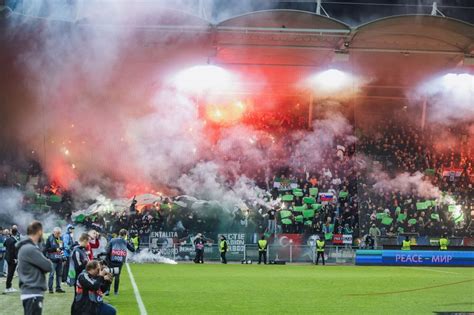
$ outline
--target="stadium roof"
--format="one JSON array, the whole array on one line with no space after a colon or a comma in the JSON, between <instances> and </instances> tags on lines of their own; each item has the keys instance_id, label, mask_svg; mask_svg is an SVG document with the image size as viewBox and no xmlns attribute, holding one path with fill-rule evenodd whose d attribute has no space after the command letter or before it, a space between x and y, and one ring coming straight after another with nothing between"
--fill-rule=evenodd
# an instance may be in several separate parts
<instances>
[{"instance_id":1,"label":"stadium roof","mask_svg":"<svg viewBox=\"0 0 474 315\"><path fill-rule=\"evenodd\" d=\"M437 73L450 70L462 64L465 57L474 54L474 25L451 18L427 15L406 15L383 18L353 28L338 20L306 11L276 9L253 12L230 18L215 25L202 18L177 10L146 10L145 19L142 10L128 12L125 18L117 18L114 14L86 15L74 23L82 27L102 27L117 26L137 29L130 47L141 47L131 51L128 62L178 64L211 62L244 71L251 77L255 74L255 81L264 74L267 82L278 90L284 89L319 69L334 67L346 69L370 79L373 89L369 94L396 98L403 97L402 90L415 84ZM7 16L12 19L28 19L32 17L14 13ZM139 24L136 16L141 16ZM425 61L429 54L429 62Z\"/></svg>"}]
</instances>

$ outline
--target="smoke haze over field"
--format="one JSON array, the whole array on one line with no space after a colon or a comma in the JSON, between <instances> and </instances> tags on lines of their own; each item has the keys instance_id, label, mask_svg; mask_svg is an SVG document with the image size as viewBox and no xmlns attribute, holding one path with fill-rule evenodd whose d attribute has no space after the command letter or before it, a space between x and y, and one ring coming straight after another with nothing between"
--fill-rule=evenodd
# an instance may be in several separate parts
<instances>
[{"instance_id":1,"label":"smoke haze over field","mask_svg":"<svg viewBox=\"0 0 474 315\"><path fill-rule=\"evenodd\" d=\"M326 156L335 156L337 146L357 143L350 106L339 102L315 99L317 117L310 130L280 130L277 124L268 129L235 121L216 128L203 107L206 101L219 102L222 94L214 95L207 90L190 93L169 79L182 70L197 65L205 65L221 54L224 61L228 47L206 46L214 40L204 31L199 35L174 32L153 33L150 29L140 29L149 23L169 25L186 24L182 16L175 20L171 10L162 8L167 0L141 6L124 5L124 1L99 1L103 6L88 6L86 1L79 1L76 6L53 6L49 12L36 1L26 1L21 14L37 15L56 20L30 19L15 13L8 18L7 32L2 33L2 39L12 51L1 58L6 61L8 72L18 76L6 91L1 111L6 121L1 130L0 141L7 144L15 157L38 159L48 176L73 192L77 207L81 207L91 200L101 200L110 204L110 198L127 197L146 192L182 193L204 200L216 200L229 214L235 206L266 204L263 191L254 182L255 177L270 179L280 168L315 169L324 167ZM459 94L454 85L452 91L444 92L438 82L423 91L433 97L429 120L446 123L472 120L472 95ZM386 174L378 178L375 188L416 189L423 196L430 197L439 193L436 188L424 183L420 174L403 174L391 178ZM204 6L211 20L221 20L233 14L253 10L257 2L247 1L232 1L231 7L223 2L213 7ZM264 70L251 70L253 77L233 78L232 89L258 80L258 87L252 86L252 93L258 94L275 72L263 74ZM22 198L17 192L4 191L4 195L11 193L4 211L10 219ZM263 98L270 111L279 113L278 86ZM177 5L196 15L202 14L197 6L181 0ZM195 84L210 87L225 82L205 82L199 78ZM229 102L242 101L245 97L232 95ZM455 95L455 107L444 106ZM207 23L197 19L196 25L207 27ZM227 70L238 73L236 68L222 66ZM287 144L288 138L295 145L293 150ZM32 217L24 216L21 223L26 223ZM354 87L354 79L349 79L348 85ZM216 109L216 116L224 115ZM244 57L252 58L250 51Z\"/></svg>"}]
</instances>

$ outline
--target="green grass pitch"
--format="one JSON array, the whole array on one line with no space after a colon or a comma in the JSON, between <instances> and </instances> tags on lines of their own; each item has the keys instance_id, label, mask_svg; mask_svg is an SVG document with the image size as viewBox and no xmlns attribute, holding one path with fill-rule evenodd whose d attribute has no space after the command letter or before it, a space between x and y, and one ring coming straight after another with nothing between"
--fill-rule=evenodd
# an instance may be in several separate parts
<instances>
[{"instance_id":1,"label":"green grass pitch","mask_svg":"<svg viewBox=\"0 0 474 315\"><path fill-rule=\"evenodd\" d=\"M197 265L188 263L175 265L147 264L130 266L148 314L433 314L433 312L450 311L474 312L474 268L382 267L289 265L283 266L269 265L211 264ZM122 276L120 296L112 296L106 299L118 309L118 314L140 314L130 279L124 267ZM71 293L66 295L46 294L44 315L68 314L71 301ZM18 294L0 296L0 314L21 314L22 310Z\"/></svg>"}]
</instances>

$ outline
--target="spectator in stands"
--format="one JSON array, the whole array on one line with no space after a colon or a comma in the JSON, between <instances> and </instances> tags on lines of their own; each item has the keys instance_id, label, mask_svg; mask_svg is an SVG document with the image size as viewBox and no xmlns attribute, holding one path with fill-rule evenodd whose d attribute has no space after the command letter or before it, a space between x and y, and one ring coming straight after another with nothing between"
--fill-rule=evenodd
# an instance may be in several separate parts
<instances>
[{"instance_id":1,"label":"spectator in stands","mask_svg":"<svg viewBox=\"0 0 474 315\"><path fill-rule=\"evenodd\" d=\"M267 211L268 219L267 231L272 234L276 233L276 217L277 211L275 208L271 208Z\"/></svg>"}]
</instances>

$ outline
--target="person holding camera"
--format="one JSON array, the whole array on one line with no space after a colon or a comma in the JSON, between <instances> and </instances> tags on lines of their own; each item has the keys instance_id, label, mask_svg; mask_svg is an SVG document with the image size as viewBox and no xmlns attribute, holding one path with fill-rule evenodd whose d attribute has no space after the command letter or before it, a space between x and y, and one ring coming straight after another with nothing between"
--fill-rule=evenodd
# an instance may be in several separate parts
<instances>
[{"instance_id":1,"label":"person holding camera","mask_svg":"<svg viewBox=\"0 0 474 315\"><path fill-rule=\"evenodd\" d=\"M55 227L52 234L48 238L45 245L45 249L46 257L52 261L53 265L53 271L49 275L48 288L49 286L49 293L54 293L53 288L54 277L56 273L56 293L66 293L61 287L61 283L63 267L63 263L64 259L62 242L61 235L61 228Z\"/></svg>"},{"instance_id":2,"label":"person holding camera","mask_svg":"<svg viewBox=\"0 0 474 315\"><path fill-rule=\"evenodd\" d=\"M106 251L106 262L109 268L118 268L118 272L114 273L114 294L117 295L118 294L120 279L121 270L123 265L126 261L127 253L127 249L131 251L131 252L135 252L135 248L131 243L127 241L128 231L122 228L119 232L119 237L111 239L107 246ZM108 295L110 290L110 287L105 294Z\"/></svg>"},{"instance_id":3,"label":"person holding camera","mask_svg":"<svg viewBox=\"0 0 474 315\"><path fill-rule=\"evenodd\" d=\"M53 267L51 261L46 258L38 247L41 239L43 238L43 229L42 224L38 221L33 221L27 228L27 232L28 238L22 241L18 242L16 246L18 250L18 271L21 294L21 298L25 315L42 315L44 292L47 288L45 274L53 271Z\"/></svg>"},{"instance_id":4,"label":"person holding camera","mask_svg":"<svg viewBox=\"0 0 474 315\"><path fill-rule=\"evenodd\" d=\"M116 315L116 309L103 301L103 291L112 280L113 276L104 269L98 261L92 260L87 263L83 272L78 277L76 285L76 291L73 303L71 309L72 310L71 315Z\"/></svg>"}]
</instances>

